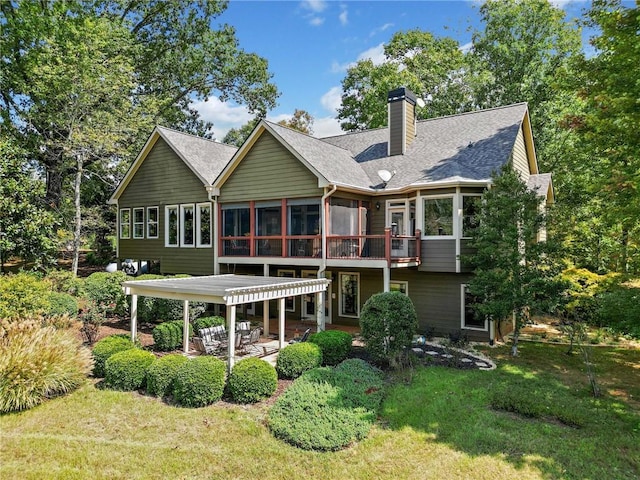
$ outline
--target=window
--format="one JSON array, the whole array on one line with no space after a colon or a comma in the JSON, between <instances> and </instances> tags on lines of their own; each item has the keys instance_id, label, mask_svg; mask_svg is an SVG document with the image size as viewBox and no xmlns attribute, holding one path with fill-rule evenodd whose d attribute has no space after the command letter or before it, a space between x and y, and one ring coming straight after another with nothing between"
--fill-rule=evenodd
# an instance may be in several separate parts
<instances>
[{"instance_id":1,"label":"window","mask_svg":"<svg viewBox=\"0 0 640 480\"><path fill-rule=\"evenodd\" d=\"M288 235L316 235L320 233L320 206L318 203L312 204L300 204L296 201L289 201L288 206L289 221L288 222Z\"/></svg>"},{"instance_id":2,"label":"window","mask_svg":"<svg viewBox=\"0 0 640 480\"><path fill-rule=\"evenodd\" d=\"M359 318L359 283L360 277L359 273L339 273L340 295L339 301L340 305L340 316L349 317Z\"/></svg>"},{"instance_id":3,"label":"window","mask_svg":"<svg viewBox=\"0 0 640 480\"><path fill-rule=\"evenodd\" d=\"M334 198L331 198L330 218L331 234L336 235L351 236L359 234L358 227L359 214L358 201Z\"/></svg>"},{"instance_id":4,"label":"window","mask_svg":"<svg viewBox=\"0 0 640 480\"><path fill-rule=\"evenodd\" d=\"M144 238L144 208L133 208L133 239L140 239Z\"/></svg>"},{"instance_id":5,"label":"window","mask_svg":"<svg viewBox=\"0 0 640 480\"><path fill-rule=\"evenodd\" d=\"M249 235L250 231L250 210L248 206L234 205L226 205L222 207L222 236L233 237L237 237Z\"/></svg>"},{"instance_id":6,"label":"window","mask_svg":"<svg viewBox=\"0 0 640 480\"><path fill-rule=\"evenodd\" d=\"M131 213L130 209L121 209L119 217L119 230L121 239L129 239L131 235Z\"/></svg>"},{"instance_id":7,"label":"window","mask_svg":"<svg viewBox=\"0 0 640 480\"><path fill-rule=\"evenodd\" d=\"M147 207L147 239L158 239L158 218L159 216L158 207Z\"/></svg>"},{"instance_id":8,"label":"window","mask_svg":"<svg viewBox=\"0 0 640 480\"><path fill-rule=\"evenodd\" d=\"M408 295L408 282L406 281L391 281L390 284L390 291L393 292L399 292L405 295Z\"/></svg>"},{"instance_id":9,"label":"window","mask_svg":"<svg viewBox=\"0 0 640 480\"><path fill-rule=\"evenodd\" d=\"M285 310L291 312L295 311L294 297L285 297ZM295 270L277 270L277 276L280 277L295 278Z\"/></svg>"},{"instance_id":10,"label":"window","mask_svg":"<svg viewBox=\"0 0 640 480\"><path fill-rule=\"evenodd\" d=\"M195 242L194 234L195 230L194 205L180 205L180 233L181 231L180 240L180 246L185 247L194 246Z\"/></svg>"},{"instance_id":11,"label":"window","mask_svg":"<svg viewBox=\"0 0 640 480\"><path fill-rule=\"evenodd\" d=\"M478 302L478 298L470 293L467 285L462 284L461 287L461 327L465 329L487 331L488 329L488 321L472 308L472 305Z\"/></svg>"},{"instance_id":12,"label":"window","mask_svg":"<svg viewBox=\"0 0 640 480\"><path fill-rule=\"evenodd\" d=\"M202 203L197 205L197 223L196 227L197 235L197 247L211 247L211 203Z\"/></svg>"},{"instance_id":13,"label":"window","mask_svg":"<svg viewBox=\"0 0 640 480\"><path fill-rule=\"evenodd\" d=\"M475 230L478 226L478 219L477 215L479 214L481 206L481 195L463 195L462 200L462 237L473 237Z\"/></svg>"},{"instance_id":14,"label":"window","mask_svg":"<svg viewBox=\"0 0 640 480\"><path fill-rule=\"evenodd\" d=\"M281 202L266 202L264 203L256 204L255 213L256 211L256 236L276 236L282 234L282 227Z\"/></svg>"},{"instance_id":15,"label":"window","mask_svg":"<svg viewBox=\"0 0 640 480\"><path fill-rule=\"evenodd\" d=\"M180 244L178 243L179 237L178 238L179 227L178 206L176 205L165 207L165 246L170 247L176 247Z\"/></svg>"},{"instance_id":16,"label":"window","mask_svg":"<svg viewBox=\"0 0 640 480\"><path fill-rule=\"evenodd\" d=\"M424 198L424 236L453 236L453 197L445 197L441 198Z\"/></svg>"}]
</instances>

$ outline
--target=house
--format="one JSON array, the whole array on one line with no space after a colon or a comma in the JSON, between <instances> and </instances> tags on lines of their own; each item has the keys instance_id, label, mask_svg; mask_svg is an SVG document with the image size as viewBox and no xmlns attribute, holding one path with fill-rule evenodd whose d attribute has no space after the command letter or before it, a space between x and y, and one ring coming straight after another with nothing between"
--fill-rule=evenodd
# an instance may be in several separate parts
<instances>
[{"instance_id":1,"label":"house","mask_svg":"<svg viewBox=\"0 0 640 480\"><path fill-rule=\"evenodd\" d=\"M131 257L159 261L162 273L218 274L224 273L305 278L330 278L332 282L321 306L314 295L288 299L286 307L291 318L314 321L323 314L325 323L357 324L363 303L374 293L391 290L408 294L416 307L421 328L443 333L464 329L472 340L492 340L496 335L492 322L477 317L467 306L469 299L465 286L472 274L461 258L467 252L475 224L475 215L481 193L491 184L491 174L509 163L527 183L552 203L553 191L550 174L539 174L527 105L520 104L421 121L415 119L416 96L405 87L388 92L389 127L318 139L264 120L260 122L239 150L158 127L110 200L118 205L119 258ZM247 305L246 315L262 307Z\"/></svg>"}]
</instances>

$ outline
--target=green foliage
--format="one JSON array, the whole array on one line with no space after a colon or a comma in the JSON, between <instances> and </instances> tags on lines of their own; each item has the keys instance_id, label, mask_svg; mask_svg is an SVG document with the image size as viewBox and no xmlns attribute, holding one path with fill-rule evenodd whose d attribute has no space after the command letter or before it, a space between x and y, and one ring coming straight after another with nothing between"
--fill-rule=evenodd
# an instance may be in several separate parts
<instances>
[{"instance_id":1,"label":"green foliage","mask_svg":"<svg viewBox=\"0 0 640 480\"><path fill-rule=\"evenodd\" d=\"M196 335L199 335L199 330L210 327L215 326L225 325L225 318L218 316L213 316L209 317L200 317L193 321L193 330Z\"/></svg>"},{"instance_id":2,"label":"green foliage","mask_svg":"<svg viewBox=\"0 0 640 480\"><path fill-rule=\"evenodd\" d=\"M102 339L96 343L92 351L94 362L93 375L96 377L104 377L105 373L105 365L107 360L114 354L118 352L130 349L135 348L135 344L130 339L125 336L119 335L112 335Z\"/></svg>"},{"instance_id":3,"label":"green foliage","mask_svg":"<svg viewBox=\"0 0 640 480\"><path fill-rule=\"evenodd\" d=\"M61 293L66 293L77 297L79 296L83 296L83 291L84 283L83 279L74 276L72 272L67 270L49 270L46 275L45 280L50 284L53 291Z\"/></svg>"},{"instance_id":4,"label":"green foliage","mask_svg":"<svg viewBox=\"0 0 640 480\"><path fill-rule=\"evenodd\" d=\"M285 378L294 379L300 376L305 371L320 366L322 362L322 351L318 345L307 342L291 344L287 346L279 352L276 362L276 370L280 378Z\"/></svg>"},{"instance_id":5,"label":"green foliage","mask_svg":"<svg viewBox=\"0 0 640 480\"><path fill-rule=\"evenodd\" d=\"M180 354L169 354L158 359L147 368L146 375L146 391L151 395L162 397L168 396L172 392L175 378L181 365L189 361L188 358Z\"/></svg>"},{"instance_id":6,"label":"green foliage","mask_svg":"<svg viewBox=\"0 0 640 480\"><path fill-rule=\"evenodd\" d=\"M618 285L611 288L597 297L596 311L594 317L598 325L608 327L620 333L630 335L636 339L640 338L640 288L636 288L624 285Z\"/></svg>"},{"instance_id":7,"label":"green foliage","mask_svg":"<svg viewBox=\"0 0 640 480\"><path fill-rule=\"evenodd\" d=\"M366 344L367 351L376 359L382 361L388 361L392 367L396 368L404 364L414 335L418 329L417 316L414 306L409 297L398 292L384 292L373 295L368 299L363 307L360 318L361 334Z\"/></svg>"},{"instance_id":8,"label":"green foliage","mask_svg":"<svg viewBox=\"0 0 640 480\"><path fill-rule=\"evenodd\" d=\"M50 308L50 288L48 284L40 279L38 276L26 273L17 273L19 274L0 275L0 318L14 318L14 319L45 314Z\"/></svg>"},{"instance_id":9,"label":"green foliage","mask_svg":"<svg viewBox=\"0 0 640 480\"><path fill-rule=\"evenodd\" d=\"M85 291L87 298L98 304L106 307L106 313L111 313L120 315L124 315L128 309L127 300L122 288L122 283L128 279L125 273L119 271L114 273L102 272L95 272L85 279Z\"/></svg>"},{"instance_id":10,"label":"green foliage","mask_svg":"<svg viewBox=\"0 0 640 480\"><path fill-rule=\"evenodd\" d=\"M281 395L268 413L268 426L275 436L295 446L308 450L335 451L366 437L374 420L382 398L382 373L359 360L349 360L335 368L327 367L317 368L307 371L299 378Z\"/></svg>"},{"instance_id":11,"label":"green foliage","mask_svg":"<svg viewBox=\"0 0 640 480\"><path fill-rule=\"evenodd\" d=\"M49 307L46 313L47 316L58 316L67 315L71 317L76 317L78 313L78 302L74 297L66 293L49 292Z\"/></svg>"},{"instance_id":12,"label":"green foliage","mask_svg":"<svg viewBox=\"0 0 640 480\"><path fill-rule=\"evenodd\" d=\"M107 387L115 390L132 391L144 387L147 369L152 365L156 358L151 352L136 348L132 348L112 354L106 361L105 366L105 378L104 382Z\"/></svg>"},{"instance_id":13,"label":"green foliage","mask_svg":"<svg viewBox=\"0 0 640 480\"><path fill-rule=\"evenodd\" d=\"M260 120L260 117L256 117L250 120L245 124L238 128L231 128L222 140L222 143L239 147L243 144L257 125Z\"/></svg>"},{"instance_id":14,"label":"green foliage","mask_svg":"<svg viewBox=\"0 0 640 480\"><path fill-rule=\"evenodd\" d=\"M152 333L155 344L155 349L159 351L170 351L182 345L183 341L183 328L184 326L183 321L173 321L171 322L164 322L153 329ZM192 333L192 328L189 324L190 336Z\"/></svg>"},{"instance_id":15,"label":"green foliage","mask_svg":"<svg viewBox=\"0 0 640 480\"><path fill-rule=\"evenodd\" d=\"M156 322L181 320L183 317L183 302L179 300L166 299L151 297L139 297L138 304L138 318L142 321ZM206 303L200 302L189 302L189 314L191 319L196 318L206 310ZM136 278L136 280L152 280L169 278L167 276L151 274L144 274ZM173 278L185 278L189 275L177 275Z\"/></svg>"},{"instance_id":16,"label":"green foliage","mask_svg":"<svg viewBox=\"0 0 640 480\"><path fill-rule=\"evenodd\" d=\"M313 116L306 111L305 110L295 109L292 118L288 119L289 120L284 119L279 121L278 124L298 131L309 135L313 135L313 128L312 128L314 120Z\"/></svg>"},{"instance_id":17,"label":"green foliage","mask_svg":"<svg viewBox=\"0 0 640 480\"><path fill-rule=\"evenodd\" d=\"M11 323L5 321L0 323L0 413L29 409L48 399L74 390L84 382L92 367L92 360L89 351L81 345L72 329L58 329L51 326L41 327L40 320L25 320Z\"/></svg>"},{"instance_id":18,"label":"green foliage","mask_svg":"<svg viewBox=\"0 0 640 480\"><path fill-rule=\"evenodd\" d=\"M352 337L349 333L338 330L326 330L309 335L308 341L317 344L322 351L323 365L336 365L347 358L351 350L352 342Z\"/></svg>"},{"instance_id":19,"label":"green foliage","mask_svg":"<svg viewBox=\"0 0 640 480\"><path fill-rule=\"evenodd\" d=\"M276 370L272 365L265 361L258 358L248 358L242 360L235 364L228 379L228 387L233 399L237 402L242 403L254 403L267 398L274 394L277 388L278 380Z\"/></svg>"},{"instance_id":20,"label":"green foliage","mask_svg":"<svg viewBox=\"0 0 640 480\"><path fill-rule=\"evenodd\" d=\"M226 370L226 364L221 360L217 358L209 356L201 356L190 360L179 367L174 382L173 395L175 400L179 405L187 407L202 407L213 403L217 401L221 398L224 391Z\"/></svg>"}]
</instances>

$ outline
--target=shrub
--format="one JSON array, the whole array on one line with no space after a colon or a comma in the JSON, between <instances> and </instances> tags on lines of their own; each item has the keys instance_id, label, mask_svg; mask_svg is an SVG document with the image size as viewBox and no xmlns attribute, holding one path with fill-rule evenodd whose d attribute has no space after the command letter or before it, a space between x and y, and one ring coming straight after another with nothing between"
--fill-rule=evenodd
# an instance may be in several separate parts
<instances>
[{"instance_id":1,"label":"shrub","mask_svg":"<svg viewBox=\"0 0 640 480\"><path fill-rule=\"evenodd\" d=\"M92 351L94 362L93 375L97 377L104 377L105 373L105 363L112 355L118 352L130 349L135 348L134 342L122 335L113 335L104 338L96 343Z\"/></svg>"},{"instance_id":2,"label":"shrub","mask_svg":"<svg viewBox=\"0 0 640 480\"><path fill-rule=\"evenodd\" d=\"M214 357L206 356L202 356L193 359L180 366L175 378L173 392L174 400L180 405L188 407L202 407L218 401L222 396L225 384L226 364L221 360Z\"/></svg>"},{"instance_id":3,"label":"shrub","mask_svg":"<svg viewBox=\"0 0 640 480\"><path fill-rule=\"evenodd\" d=\"M50 286L35 275L24 273L0 275L0 318L20 318L38 316L42 315L48 312L50 305L49 300Z\"/></svg>"},{"instance_id":4,"label":"shrub","mask_svg":"<svg viewBox=\"0 0 640 480\"><path fill-rule=\"evenodd\" d=\"M66 293L75 296L82 296L84 287L83 280L73 275L72 271L62 270L50 270L45 277L45 281L49 283L53 291L61 293Z\"/></svg>"},{"instance_id":5,"label":"shrub","mask_svg":"<svg viewBox=\"0 0 640 480\"><path fill-rule=\"evenodd\" d=\"M92 369L92 361L90 352L82 346L72 330L61 330L50 326L42 328L40 320L27 320L19 323L0 322L0 413L18 411L34 407L49 398L69 392L81 385Z\"/></svg>"},{"instance_id":6,"label":"shrub","mask_svg":"<svg viewBox=\"0 0 640 480\"><path fill-rule=\"evenodd\" d=\"M305 371L320 366L322 362L322 352L319 346L313 343L305 342L288 345L279 352L276 362L276 370L280 378L287 378L294 379L300 376Z\"/></svg>"},{"instance_id":7,"label":"shrub","mask_svg":"<svg viewBox=\"0 0 640 480\"><path fill-rule=\"evenodd\" d=\"M317 344L320 348L322 352L323 362L324 365L336 365L347 358L351 350L352 342L352 336L346 332L338 330L328 330L312 334L309 338L309 342Z\"/></svg>"},{"instance_id":8,"label":"shrub","mask_svg":"<svg viewBox=\"0 0 640 480\"><path fill-rule=\"evenodd\" d=\"M78 313L78 302L74 297L66 293L59 293L54 291L49 293L49 307L46 313L46 315L50 317L67 315L71 317L76 317Z\"/></svg>"},{"instance_id":9,"label":"shrub","mask_svg":"<svg viewBox=\"0 0 640 480\"><path fill-rule=\"evenodd\" d=\"M612 288L598 297L594 316L598 325L611 327L614 331L624 334L628 334L636 338L640 338L640 288L628 287L624 285L619 285Z\"/></svg>"},{"instance_id":10,"label":"shrub","mask_svg":"<svg viewBox=\"0 0 640 480\"><path fill-rule=\"evenodd\" d=\"M211 316L209 317L201 317L197 319L193 322L193 330L196 335L199 335L199 331L200 329L223 325L226 323L224 318L219 316Z\"/></svg>"},{"instance_id":11,"label":"shrub","mask_svg":"<svg viewBox=\"0 0 640 480\"><path fill-rule=\"evenodd\" d=\"M161 321L175 321L183 319L183 302L179 300L175 300L150 297L140 297L138 303L138 318L142 321L156 322ZM189 302L189 314L192 319L196 318L206 310L206 303L200 302ZM153 280L170 278L167 276L151 274L145 274L135 278L138 280ZM178 278L188 277L188 275L178 275L171 278Z\"/></svg>"},{"instance_id":12,"label":"shrub","mask_svg":"<svg viewBox=\"0 0 640 480\"><path fill-rule=\"evenodd\" d=\"M147 368L157 359L152 353L138 348L133 348L115 353L106 360L105 367L105 385L111 389L127 391L137 390L144 386Z\"/></svg>"},{"instance_id":13,"label":"shrub","mask_svg":"<svg viewBox=\"0 0 640 480\"><path fill-rule=\"evenodd\" d=\"M160 397L164 397L170 394L173 388L174 380L181 365L188 361L188 358L180 354L169 354L158 359L149 366L146 373L146 390L148 394Z\"/></svg>"},{"instance_id":14,"label":"shrub","mask_svg":"<svg viewBox=\"0 0 640 480\"><path fill-rule=\"evenodd\" d=\"M95 272L85 279L85 290L87 298L99 305L103 305L107 307L107 313L112 313L122 315L128 311L127 300L122 288L122 283L128 278L125 273L119 271L114 273L102 272Z\"/></svg>"},{"instance_id":15,"label":"shrub","mask_svg":"<svg viewBox=\"0 0 640 480\"><path fill-rule=\"evenodd\" d=\"M366 302L362 310L360 320L361 333L366 345L366 349L375 359L389 362L390 366L396 368L405 364L414 334L418 328L416 311L409 297L399 292L383 292L371 296Z\"/></svg>"},{"instance_id":16,"label":"shrub","mask_svg":"<svg viewBox=\"0 0 640 480\"><path fill-rule=\"evenodd\" d=\"M153 329L152 333L154 340L156 350L163 351L169 351L173 350L181 345L183 341L183 328L184 326L183 321L174 321L170 322L164 322ZM189 325L190 331L190 335L192 334L191 327Z\"/></svg>"},{"instance_id":17,"label":"shrub","mask_svg":"<svg viewBox=\"0 0 640 480\"><path fill-rule=\"evenodd\" d=\"M233 368L228 380L228 387L233 399L240 403L253 403L269 397L274 394L277 388L277 374L275 368L267 362L258 358L249 358L239 361Z\"/></svg>"}]
</instances>

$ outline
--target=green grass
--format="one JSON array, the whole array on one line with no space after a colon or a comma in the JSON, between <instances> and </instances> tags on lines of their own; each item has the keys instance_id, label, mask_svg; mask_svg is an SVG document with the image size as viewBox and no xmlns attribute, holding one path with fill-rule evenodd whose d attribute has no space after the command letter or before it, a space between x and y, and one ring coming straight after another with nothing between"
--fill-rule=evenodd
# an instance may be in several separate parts
<instances>
[{"instance_id":1,"label":"green grass","mask_svg":"<svg viewBox=\"0 0 640 480\"><path fill-rule=\"evenodd\" d=\"M176 408L149 396L98 389L90 384L66 397L51 400L32 410L0 417L0 478L49 479L121 479L192 478L277 479L281 478L408 479L547 479L566 478L595 479L628 479L640 477L640 351L596 348L595 365L605 396L597 401L592 400L579 356L566 357L562 346L522 344L520 358L510 359L507 347L488 351L498 361L499 369L490 372L453 370L437 367L417 370L410 384L400 382L391 386L376 425L366 440L340 452L324 453L302 451L273 438L265 426L266 406L263 402L250 407L222 404L196 409ZM559 404L558 411L578 405L589 413L586 423L578 429L546 417L532 419L490 408L490 398L495 389L527 383Z\"/></svg>"}]
</instances>

